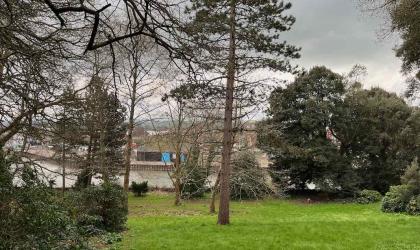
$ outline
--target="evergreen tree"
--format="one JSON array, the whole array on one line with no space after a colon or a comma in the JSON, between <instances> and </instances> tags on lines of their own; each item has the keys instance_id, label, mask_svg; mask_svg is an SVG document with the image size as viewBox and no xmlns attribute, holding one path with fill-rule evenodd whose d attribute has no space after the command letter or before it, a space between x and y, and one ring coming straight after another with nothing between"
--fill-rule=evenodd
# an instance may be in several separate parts
<instances>
[{"instance_id":1,"label":"evergreen tree","mask_svg":"<svg viewBox=\"0 0 420 250\"><path fill-rule=\"evenodd\" d=\"M354 187L355 177L350 168L349 162L340 150L339 143L334 141L333 130L331 126L331 117L342 102L346 83L343 77L323 67L315 67L306 74L299 77L292 83L285 88L278 88L271 94L269 112L270 118L265 122L264 127L259 134L260 147L271 155L273 163L271 167L274 180L283 186L292 187L296 189L306 189L308 184L315 184L317 188L328 191L352 191Z\"/></svg>"},{"instance_id":2,"label":"evergreen tree","mask_svg":"<svg viewBox=\"0 0 420 250\"><path fill-rule=\"evenodd\" d=\"M271 156L273 162L272 167L274 181L284 187L299 189L305 189L309 183L315 184L316 188L325 191L352 193L358 190L369 189L375 190L385 193L391 185L396 185L400 183L400 178L405 168L420 152L418 147L419 135L420 114L417 108L409 107L403 99L394 94L378 88L367 90L361 89L359 82L355 84L323 67L315 67L306 74L299 77L292 83L284 88L277 88L272 94L270 100L269 119L263 122L258 135L258 140L261 148Z\"/></svg>"},{"instance_id":3,"label":"evergreen tree","mask_svg":"<svg viewBox=\"0 0 420 250\"><path fill-rule=\"evenodd\" d=\"M83 114L82 109L82 103L71 87L67 87L64 91L62 99L66 101L61 106L56 109L54 119L51 126L45 125L51 128L49 132L52 136L52 141L55 146L54 148L55 152L55 158L59 160L62 168L62 191L65 192L66 182L66 165L68 160L79 160L77 154L72 150L77 149L77 146L83 144L81 131Z\"/></svg>"},{"instance_id":4,"label":"evergreen tree","mask_svg":"<svg viewBox=\"0 0 420 250\"><path fill-rule=\"evenodd\" d=\"M222 79L226 79L226 85L224 89L225 103L223 138L222 165L220 177L220 200L218 224L229 224L229 200L230 194L229 183L231 168L230 164L233 141L232 136L233 105L235 97L235 82L241 82L238 77L257 69L266 68L287 72L293 71L288 58L299 58L298 49L280 40L280 33L289 30L295 21L294 17L290 15L284 15L284 11L291 9L291 4L275 0L259 1L237 0L192 0L192 5L186 9L192 18L185 29L192 37L192 41L198 46L192 49L200 56L200 63L202 67L214 73L220 74ZM251 94L256 85L242 84Z\"/></svg>"},{"instance_id":5,"label":"evergreen tree","mask_svg":"<svg viewBox=\"0 0 420 250\"><path fill-rule=\"evenodd\" d=\"M88 147L87 157L84 170L79 178L79 184L85 186L91 184L91 177L96 173L100 173L104 181L107 182L115 176L123 165L123 147L125 143L125 134L126 130L125 121L125 109L118 99L115 93L109 91L108 87L100 77L94 76L91 81L88 92L86 94L84 106L84 122L86 143Z\"/></svg>"},{"instance_id":6,"label":"evergreen tree","mask_svg":"<svg viewBox=\"0 0 420 250\"><path fill-rule=\"evenodd\" d=\"M374 88L370 90L356 89L347 93L342 106L336 110L332 118L335 134L341 144L341 149L351 160L352 167L358 176L360 181L359 185L360 189L372 189L384 193L388 190L390 185L396 185L400 183L400 178L405 168L418 153L418 146L415 142L419 136L419 132L415 130L411 130L413 121L409 121L412 116L412 109L407 105L403 99L394 94L378 88Z\"/></svg>"},{"instance_id":7,"label":"evergreen tree","mask_svg":"<svg viewBox=\"0 0 420 250\"><path fill-rule=\"evenodd\" d=\"M407 168L404 173L404 174L401 178L401 183L409 186L413 189L415 193L420 193L420 170L417 156Z\"/></svg>"}]
</instances>

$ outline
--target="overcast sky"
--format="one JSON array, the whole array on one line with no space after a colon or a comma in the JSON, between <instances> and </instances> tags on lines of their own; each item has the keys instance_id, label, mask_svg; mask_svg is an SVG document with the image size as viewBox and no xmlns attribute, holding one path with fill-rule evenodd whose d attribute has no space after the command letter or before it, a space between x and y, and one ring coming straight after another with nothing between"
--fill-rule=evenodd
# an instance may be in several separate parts
<instances>
[{"instance_id":1,"label":"overcast sky","mask_svg":"<svg viewBox=\"0 0 420 250\"><path fill-rule=\"evenodd\" d=\"M396 37L380 39L378 33L382 26L383 20L361 12L357 4L357 0L291 0L293 6L290 11L296 18L296 22L291 31L285 35L285 39L292 44L302 47L301 59L297 60L297 64L308 69L316 65L324 65L336 72L341 73L349 72L353 65L361 64L367 67L368 74L364 81L365 89L375 85L391 91L402 93L404 89L403 77L400 72L401 60L395 56L393 49L398 41Z\"/></svg>"}]
</instances>

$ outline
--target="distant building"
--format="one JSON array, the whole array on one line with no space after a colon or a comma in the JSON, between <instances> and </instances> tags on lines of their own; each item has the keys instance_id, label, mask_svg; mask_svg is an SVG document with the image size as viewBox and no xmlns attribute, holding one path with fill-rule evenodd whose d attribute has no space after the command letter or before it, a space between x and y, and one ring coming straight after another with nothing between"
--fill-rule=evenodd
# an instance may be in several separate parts
<instances>
[{"instance_id":1,"label":"distant building","mask_svg":"<svg viewBox=\"0 0 420 250\"><path fill-rule=\"evenodd\" d=\"M168 134L171 131L167 130L147 130L147 132L146 130L147 134L151 136L160 135Z\"/></svg>"},{"instance_id":2,"label":"distant building","mask_svg":"<svg viewBox=\"0 0 420 250\"><path fill-rule=\"evenodd\" d=\"M176 154L172 152L166 151L167 152L148 151L144 151L138 150L136 160L139 161L157 162L172 163L176 158ZM183 153L181 153L181 160L182 162L186 161L186 155Z\"/></svg>"}]
</instances>

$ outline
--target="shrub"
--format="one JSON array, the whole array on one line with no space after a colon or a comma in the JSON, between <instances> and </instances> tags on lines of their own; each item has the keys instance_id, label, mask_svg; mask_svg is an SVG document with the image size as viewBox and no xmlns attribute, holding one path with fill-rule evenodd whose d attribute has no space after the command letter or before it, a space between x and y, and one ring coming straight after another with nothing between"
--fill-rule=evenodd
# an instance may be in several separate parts
<instances>
[{"instance_id":1,"label":"shrub","mask_svg":"<svg viewBox=\"0 0 420 250\"><path fill-rule=\"evenodd\" d=\"M91 236L102 234L106 232L102 229L102 217L97 215L89 215L82 211L82 212L78 214L77 218L76 218L79 229L82 235Z\"/></svg>"},{"instance_id":2,"label":"shrub","mask_svg":"<svg viewBox=\"0 0 420 250\"><path fill-rule=\"evenodd\" d=\"M198 146L194 145L189 152L189 156L186 162L182 164L182 169L181 188L182 192L181 194L183 199L199 198L203 196L206 190L205 186L207 178L207 173L206 169L203 165L199 163L200 150Z\"/></svg>"},{"instance_id":3,"label":"shrub","mask_svg":"<svg viewBox=\"0 0 420 250\"><path fill-rule=\"evenodd\" d=\"M404 175L401 178L401 182L405 185L396 186L392 186L389 192L384 197L382 206L382 210L386 212L406 212L413 215L420 215L420 171L417 158L415 158L405 171Z\"/></svg>"},{"instance_id":4,"label":"shrub","mask_svg":"<svg viewBox=\"0 0 420 250\"><path fill-rule=\"evenodd\" d=\"M363 190L358 194L357 202L361 204L366 204L378 202L382 200L382 196L378 191L374 190L365 190L367 189Z\"/></svg>"},{"instance_id":5,"label":"shrub","mask_svg":"<svg viewBox=\"0 0 420 250\"><path fill-rule=\"evenodd\" d=\"M94 222L94 226L100 229L113 232L124 230L128 212L127 201L127 196L122 187L118 185L109 183L105 183L100 186L94 186L81 190L81 201L84 213L90 216L88 219Z\"/></svg>"},{"instance_id":6,"label":"shrub","mask_svg":"<svg viewBox=\"0 0 420 250\"><path fill-rule=\"evenodd\" d=\"M8 159L0 153L0 219L1 223L0 232L0 249L82 249L85 245L85 240L79 233L76 222L71 217L68 212L60 203L61 199L57 197L55 192L42 182L31 165L18 165L12 171L10 167L14 160ZM14 179L19 181L19 187L12 183Z\"/></svg>"},{"instance_id":7,"label":"shrub","mask_svg":"<svg viewBox=\"0 0 420 250\"><path fill-rule=\"evenodd\" d=\"M75 185L74 185L76 189L81 189L86 188L90 185L92 176L92 172L89 169L85 168L77 175L77 179Z\"/></svg>"},{"instance_id":8,"label":"shrub","mask_svg":"<svg viewBox=\"0 0 420 250\"><path fill-rule=\"evenodd\" d=\"M182 179L182 183L181 187L182 193L182 198L185 199L198 198L203 197L205 192L207 189L205 185L207 178L207 174L205 170L201 166L197 166L193 167L189 167L184 169L186 173L185 174Z\"/></svg>"},{"instance_id":9,"label":"shrub","mask_svg":"<svg viewBox=\"0 0 420 250\"><path fill-rule=\"evenodd\" d=\"M122 240L122 238L121 234L117 233L106 233L101 236L101 240L106 244L109 245L113 244Z\"/></svg>"},{"instance_id":10,"label":"shrub","mask_svg":"<svg viewBox=\"0 0 420 250\"><path fill-rule=\"evenodd\" d=\"M231 191L231 198L236 200L249 199L259 199L265 197L269 193L271 193L271 189L268 187L266 177L264 171L260 167L255 155L253 152L243 151L236 154L233 160L233 165L231 181L230 189Z\"/></svg>"},{"instance_id":11,"label":"shrub","mask_svg":"<svg viewBox=\"0 0 420 250\"><path fill-rule=\"evenodd\" d=\"M400 185L398 186L392 186L390 187L390 191L386 193L385 197L383 198L382 207L382 211L387 212L405 212L408 204L409 203L412 196L413 196L413 192L409 185Z\"/></svg>"},{"instance_id":12,"label":"shrub","mask_svg":"<svg viewBox=\"0 0 420 250\"><path fill-rule=\"evenodd\" d=\"M149 190L148 185L148 181L140 182L142 183L137 183L133 181L131 185L132 192L136 195L134 196L142 196L146 194Z\"/></svg>"},{"instance_id":13,"label":"shrub","mask_svg":"<svg viewBox=\"0 0 420 250\"><path fill-rule=\"evenodd\" d=\"M415 158L405 171L404 175L401 178L401 183L410 186L414 193L416 194L420 194L420 169L419 167L417 158Z\"/></svg>"},{"instance_id":14,"label":"shrub","mask_svg":"<svg viewBox=\"0 0 420 250\"><path fill-rule=\"evenodd\" d=\"M412 215L420 215L420 195L418 195L413 197L412 197L410 201L407 206L407 213L411 214Z\"/></svg>"}]
</instances>

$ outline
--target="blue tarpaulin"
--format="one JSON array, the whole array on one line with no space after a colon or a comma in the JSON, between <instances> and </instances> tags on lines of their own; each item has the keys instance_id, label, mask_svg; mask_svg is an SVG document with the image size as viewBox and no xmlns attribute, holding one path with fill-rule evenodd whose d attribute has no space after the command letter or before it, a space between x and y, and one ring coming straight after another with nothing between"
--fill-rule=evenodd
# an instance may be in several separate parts
<instances>
[{"instance_id":1,"label":"blue tarpaulin","mask_svg":"<svg viewBox=\"0 0 420 250\"><path fill-rule=\"evenodd\" d=\"M171 163L171 153L169 152L166 152L162 153L162 156L161 161L167 163Z\"/></svg>"}]
</instances>

